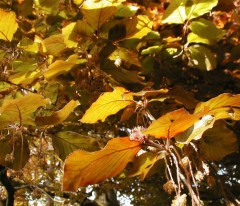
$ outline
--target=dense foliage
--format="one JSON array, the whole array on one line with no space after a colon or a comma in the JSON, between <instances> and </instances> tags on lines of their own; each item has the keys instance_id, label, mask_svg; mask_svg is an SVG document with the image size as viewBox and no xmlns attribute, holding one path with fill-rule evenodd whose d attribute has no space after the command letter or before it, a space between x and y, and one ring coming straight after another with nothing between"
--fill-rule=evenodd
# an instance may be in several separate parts
<instances>
[{"instance_id":1,"label":"dense foliage","mask_svg":"<svg viewBox=\"0 0 240 206\"><path fill-rule=\"evenodd\" d=\"M64 204L62 205L120 205L119 201L126 205L130 204L135 205L213 205L240 204L240 159L238 154L240 134L240 84L239 1L209 0L155 0L139 1L111 0L1 0L0 5L0 66L1 70L0 85L0 147L0 180L2 184L0 198L4 201L8 198L8 205L27 205L32 202L41 205Z\"/></svg>"}]
</instances>

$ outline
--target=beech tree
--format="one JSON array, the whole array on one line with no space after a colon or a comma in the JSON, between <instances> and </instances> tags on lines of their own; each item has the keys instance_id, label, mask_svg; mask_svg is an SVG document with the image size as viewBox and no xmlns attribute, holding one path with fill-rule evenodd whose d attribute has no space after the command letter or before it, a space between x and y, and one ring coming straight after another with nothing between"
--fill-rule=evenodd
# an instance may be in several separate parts
<instances>
[{"instance_id":1,"label":"beech tree","mask_svg":"<svg viewBox=\"0 0 240 206\"><path fill-rule=\"evenodd\" d=\"M1 201L8 205L154 205L240 205L240 160L238 152L239 146L240 90L239 1L209 0L156 0L141 1L113 0L2 0L0 4L0 59L1 63L0 92L0 148L0 161Z\"/></svg>"}]
</instances>

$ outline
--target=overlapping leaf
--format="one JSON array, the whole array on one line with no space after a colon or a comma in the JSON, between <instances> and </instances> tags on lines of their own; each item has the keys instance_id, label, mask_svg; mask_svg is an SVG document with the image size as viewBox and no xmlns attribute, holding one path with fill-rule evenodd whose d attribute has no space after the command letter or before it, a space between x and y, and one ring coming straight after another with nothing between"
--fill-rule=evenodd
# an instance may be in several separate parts
<instances>
[{"instance_id":1,"label":"overlapping leaf","mask_svg":"<svg viewBox=\"0 0 240 206\"><path fill-rule=\"evenodd\" d=\"M99 30L102 25L111 17L117 13L117 7L111 2L105 0L101 1L88 0L86 1L85 1L82 9L81 10L86 20L93 29L98 30Z\"/></svg>"},{"instance_id":2,"label":"overlapping leaf","mask_svg":"<svg viewBox=\"0 0 240 206\"><path fill-rule=\"evenodd\" d=\"M204 134L202 139L200 140L199 145L200 151L208 160L217 161L222 159L227 155L238 151L237 138L235 134L231 130L227 128L225 123L222 121L217 121L212 129L207 130Z\"/></svg>"},{"instance_id":3,"label":"overlapping leaf","mask_svg":"<svg viewBox=\"0 0 240 206\"><path fill-rule=\"evenodd\" d=\"M90 152L95 151L99 149L99 145L98 144L97 139L90 136L83 135L75 132L69 131L62 131L64 132L60 132L53 136L52 135L53 146L55 150L58 154L60 158L64 161L67 156L74 151L79 149L83 149Z\"/></svg>"},{"instance_id":4,"label":"overlapping leaf","mask_svg":"<svg viewBox=\"0 0 240 206\"><path fill-rule=\"evenodd\" d=\"M160 168L158 162L159 164L159 160L163 159L165 155L165 153L160 153L160 154L153 152L146 152L135 158L133 165L133 167L128 176L132 177L137 176L139 175L141 180L144 180L145 178L150 176L156 172L156 170ZM156 167L157 165L157 169Z\"/></svg>"},{"instance_id":5,"label":"overlapping leaf","mask_svg":"<svg viewBox=\"0 0 240 206\"><path fill-rule=\"evenodd\" d=\"M124 138L115 138L109 141L106 146L102 150L95 152L90 153L83 151L75 151L65 160L63 182L63 191L76 191L79 187L102 182L108 178L113 177L119 174L126 166L136 155L141 148L140 142L132 141L129 140L129 136Z\"/></svg>"},{"instance_id":6,"label":"overlapping leaf","mask_svg":"<svg viewBox=\"0 0 240 206\"><path fill-rule=\"evenodd\" d=\"M196 114L204 111L204 115L209 114L214 116L216 120L221 119L225 119L227 118L235 120L240 120L240 96L239 94L235 95L227 93L223 93L225 94L221 94L218 96L209 100L210 101L199 103L196 107L194 113Z\"/></svg>"},{"instance_id":7,"label":"overlapping leaf","mask_svg":"<svg viewBox=\"0 0 240 206\"><path fill-rule=\"evenodd\" d=\"M2 107L0 107L0 128L3 128L10 124L16 124L14 123L23 124L27 124L34 125L34 122L30 116L30 114L36 111L39 107L44 106L49 103L49 99L44 99L42 95L36 94L28 94L18 99L5 99L3 103Z\"/></svg>"},{"instance_id":8,"label":"overlapping leaf","mask_svg":"<svg viewBox=\"0 0 240 206\"><path fill-rule=\"evenodd\" d=\"M213 7L217 6L218 0L171 0L170 4L164 13L163 18L163 23L174 24L181 24L185 22L185 20L189 20L200 16L211 11Z\"/></svg>"},{"instance_id":9,"label":"overlapping leaf","mask_svg":"<svg viewBox=\"0 0 240 206\"><path fill-rule=\"evenodd\" d=\"M70 71L72 68L77 62L78 56L74 54L73 54L65 61L61 60L57 60L51 64L48 68L44 73L44 76L48 79L54 78L55 77L61 74L64 74Z\"/></svg>"},{"instance_id":10,"label":"overlapping leaf","mask_svg":"<svg viewBox=\"0 0 240 206\"><path fill-rule=\"evenodd\" d=\"M2 39L6 41L11 41L12 39L14 34L17 30L18 25L16 20L16 16L14 12L8 12L1 9L0 10L0 39Z\"/></svg>"},{"instance_id":11,"label":"overlapping leaf","mask_svg":"<svg viewBox=\"0 0 240 206\"><path fill-rule=\"evenodd\" d=\"M86 112L80 121L84 123L95 123L100 120L105 122L105 120L108 116L116 113L127 106L133 103L134 103L132 93L130 93L125 89L121 87L116 87L113 92L107 92L100 96L91 106Z\"/></svg>"},{"instance_id":12,"label":"overlapping leaf","mask_svg":"<svg viewBox=\"0 0 240 206\"><path fill-rule=\"evenodd\" d=\"M147 129L144 133L145 134L153 135L157 138L171 138L183 132L190 127L198 120L199 116L197 115L193 115L189 114L186 110L182 108L166 114L162 116L158 119L154 121L153 122Z\"/></svg>"},{"instance_id":13,"label":"overlapping leaf","mask_svg":"<svg viewBox=\"0 0 240 206\"><path fill-rule=\"evenodd\" d=\"M62 109L58 111L53 113L52 115L48 116L36 117L36 122L37 126L41 126L50 125L58 124L64 121L70 114L80 103L77 101L72 100L67 104Z\"/></svg>"}]
</instances>

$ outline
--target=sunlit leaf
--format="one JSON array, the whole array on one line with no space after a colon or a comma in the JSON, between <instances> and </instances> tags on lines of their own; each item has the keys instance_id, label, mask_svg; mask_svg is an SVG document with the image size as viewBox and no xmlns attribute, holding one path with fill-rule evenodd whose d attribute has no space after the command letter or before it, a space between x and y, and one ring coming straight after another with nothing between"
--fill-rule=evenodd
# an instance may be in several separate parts
<instances>
[{"instance_id":1,"label":"sunlit leaf","mask_svg":"<svg viewBox=\"0 0 240 206\"><path fill-rule=\"evenodd\" d=\"M34 125L34 122L30 116L30 114L36 111L39 107L44 106L49 103L49 99L44 99L42 95L36 94L29 94L17 99L5 99L3 103L2 107L0 107L0 128L4 128L10 124L16 124L14 123L23 124L27 124Z\"/></svg>"},{"instance_id":2,"label":"sunlit leaf","mask_svg":"<svg viewBox=\"0 0 240 206\"><path fill-rule=\"evenodd\" d=\"M33 72L29 71L31 72L18 72L14 74L9 77L9 81L15 84L21 84L25 85L30 84L36 79L41 76L42 76L42 73L39 71L31 71Z\"/></svg>"},{"instance_id":3,"label":"sunlit leaf","mask_svg":"<svg viewBox=\"0 0 240 206\"><path fill-rule=\"evenodd\" d=\"M216 63L217 65L216 59L213 53L207 48L203 46L197 45L193 45L188 48L190 53L189 56L190 63L189 65L193 67L195 67L202 70L206 70L208 71L212 70L216 68Z\"/></svg>"},{"instance_id":4,"label":"sunlit leaf","mask_svg":"<svg viewBox=\"0 0 240 206\"><path fill-rule=\"evenodd\" d=\"M108 116L116 113L127 106L133 103L134 103L132 93L130 93L125 89L121 87L116 87L113 92L107 92L100 96L91 106L86 112L80 121L84 123L95 123L100 120L105 122L105 120Z\"/></svg>"},{"instance_id":5,"label":"sunlit leaf","mask_svg":"<svg viewBox=\"0 0 240 206\"><path fill-rule=\"evenodd\" d=\"M62 123L70 114L80 103L77 101L72 100L67 104L60 110L56 112L52 112L54 113L50 116L48 116L36 117L36 125L39 126L52 125Z\"/></svg>"},{"instance_id":6,"label":"sunlit leaf","mask_svg":"<svg viewBox=\"0 0 240 206\"><path fill-rule=\"evenodd\" d=\"M204 157L208 159L209 160L215 161L223 159L225 156L238 151L237 138L235 134L231 130L227 128L225 123L222 121L217 121L212 129L207 130L203 135L202 139L200 140L199 145L200 153L204 155Z\"/></svg>"},{"instance_id":7,"label":"sunlit leaf","mask_svg":"<svg viewBox=\"0 0 240 206\"><path fill-rule=\"evenodd\" d=\"M210 115L206 115L202 117L200 119L193 124L195 125L192 126L184 132L180 134L175 137L176 141L183 144L188 144L193 140L197 140L201 138L204 132L210 128L212 128L214 124L215 120L214 116Z\"/></svg>"},{"instance_id":8,"label":"sunlit leaf","mask_svg":"<svg viewBox=\"0 0 240 206\"><path fill-rule=\"evenodd\" d=\"M72 23L71 23L62 29L62 33L64 37L64 41L67 47L71 48L73 47L77 47L78 43L82 43L90 38L93 34L93 30L85 21L79 20L79 21Z\"/></svg>"},{"instance_id":9,"label":"sunlit leaf","mask_svg":"<svg viewBox=\"0 0 240 206\"><path fill-rule=\"evenodd\" d=\"M19 47L26 51L30 52L37 53L39 49L39 44L38 42L34 42L34 41L28 38L25 38L21 40L19 44Z\"/></svg>"},{"instance_id":10,"label":"sunlit leaf","mask_svg":"<svg viewBox=\"0 0 240 206\"><path fill-rule=\"evenodd\" d=\"M0 39L2 39L6 41L11 41L15 32L16 32L18 25L16 20L16 16L14 12L8 12L1 9L0 10Z\"/></svg>"},{"instance_id":11,"label":"sunlit leaf","mask_svg":"<svg viewBox=\"0 0 240 206\"><path fill-rule=\"evenodd\" d=\"M61 34L57 34L55 35L51 35L51 36L47 38L42 41L43 51L44 52L51 55L56 56L58 56L67 49L66 44L64 42L64 36Z\"/></svg>"},{"instance_id":12,"label":"sunlit leaf","mask_svg":"<svg viewBox=\"0 0 240 206\"><path fill-rule=\"evenodd\" d=\"M147 152L145 153L144 153L134 159L133 167L128 176L132 177L136 176L140 176L140 179L143 180L147 177L151 176L155 171L156 173L156 165L159 169L159 160L163 159L165 155L165 153L161 153L159 154L155 152Z\"/></svg>"},{"instance_id":13,"label":"sunlit leaf","mask_svg":"<svg viewBox=\"0 0 240 206\"><path fill-rule=\"evenodd\" d=\"M151 46L147 48L142 50L141 53L142 55L151 54L156 54L160 52L162 48L162 46L158 45L154 46Z\"/></svg>"},{"instance_id":14,"label":"sunlit leaf","mask_svg":"<svg viewBox=\"0 0 240 206\"><path fill-rule=\"evenodd\" d=\"M60 0L49 1L47 0L35 0L34 2L36 7L42 11L43 12L47 14L56 14L59 10L59 6Z\"/></svg>"},{"instance_id":15,"label":"sunlit leaf","mask_svg":"<svg viewBox=\"0 0 240 206\"><path fill-rule=\"evenodd\" d=\"M86 20L93 29L99 30L102 25L111 17L117 13L117 7L112 5L112 3L105 0L101 1L97 1L90 0L86 1L85 1L82 9L81 10Z\"/></svg>"},{"instance_id":16,"label":"sunlit leaf","mask_svg":"<svg viewBox=\"0 0 240 206\"><path fill-rule=\"evenodd\" d=\"M29 150L28 142L26 138L23 138L19 133L19 136L15 137L15 139L13 142L12 139L13 138L7 137L0 140L0 148L1 146L0 155L0 164L1 164L14 170L19 170L23 168L27 162L29 158L30 151Z\"/></svg>"},{"instance_id":17,"label":"sunlit leaf","mask_svg":"<svg viewBox=\"0 0 240 206\"><path fill-rule=\"evenodd\" d=\"M223 36L223 31L215 26L215 24L208 20L206 20L202 18L199 19L194 21L189 25L189 27L192 32L203 38L207 39L220 40Z\"/></svg>"},{"instance_id":18,"label":"sunlit leaf","mask_svg":"<svg viewBox=\"0 0 240 206\"><path fill-rule=\"evenodd\" d=\"M240 120L240 96L239 94L235 95L226 93L222 94L221 94L218 96L209 100L210 101L199 103L196 107L194 113L196 114L200 112L204 112L204 114L208 114L212 115L217 119L215 120L221 119L225 119L227 118L235 120Z\"/></svg>"},{"instance_id":19,"label":"sunlit leaf","mask_svg":"<svg viewBox=\"0 0 240 206\"><path fill-rule=\"evenodd\" d=\"M74 4L79 5L80 5L85 1L83 0L73 0Z\"/></svg>"},{"instance_id":20,"label":"sunlit leaf","mask_svg":"<svg viewBox=\"0 0 240 206\"><path fill-rule=\"evenodd\" d=\"M0 93L3 92L10 90L12 87L11 85L3 81L0 81Z\"/></svg>"},{"instance_id":21,"label":"sunlit leaf","mask_svg":"<svg viewBox=\"0 0 240 206\"><path fill-rule=\"evenodd\" d=\"M118 10L116 14L117 17L130 17L134 15L138 11L138 7L137 6L129 5L124 5L120 4L117 8Z\"/></svg>"},{"instance_id":22,"label":"sunlit leaf","mask_svg":"<svg viewBox=\"0 0 240 206\"><path fill-rule=\"evenodd\" d=\"M78 56L74 54L73 54L65 61L61 60L57 60L51 64L48 68L44 73L44 76L48 79L53 78L61 74L64 74L70 71L72 68L77 62Z\"/></svg>"},{"instance_id":23,"label":"sunlit leaf","mask_svg":"<svg viewBox=\"0 0 240 206\"><path fill-rule=\"evenodd\" d=\"M188 43L201 43L205 44L212 45L218 42L216 41L218 40L213 39L209 39L203 38L192 32L188 34L187 39Z\"/></svg>"},{"instance_id":24,"label":"sunlit leaf","mask_svg":"<svg viewBox=\"0 0 240 206\"><path fill-rule=\"evenodd\" d=\"M109 57L110 60L114 60L114 61L118 58L122 61L124 61L130 64L133 64L140 67L141 65L138 58L138 53L121 47L120 47L112 53Z\"/></svg>"},{"instance_id":25,"label":"sunlit leaf","mask_svg":"<svg viewBox=\"0 0 240 206\"><path fill-rule=\"evenodd\" d=\"M64 132L60 132L53 136L52 135L53 146L55 150L58 154L61 159L64 160L68 155L74 151L79 149L83 149L90 152L95 151L99 149L99 146L97 141L96 138L94 138L90 136L83 135L75 132L69 131L62 131Z\"/></svg>"},{"instance_id":26,"label":"sunlit leaf","mask_svg":"<svg viewBox=\"0 0 240 206\"><path fill-rule=\"evenodd\" d=\"M155 138L171 138L183 132L190 127L197 121L199 117L197 115L193 115L189 114L186 110L182 108L166 114L162 116L158 119L154 121L153 122L147 129L147 130L142 133L147 134L157 137Z\"/></svg>"},{"instance_id":27,"label":"sunlit leaf","mask_svg":"<svg viewBox=\"0 0 240 206\"><path fill-rule=\"evenodd\" d=\"M172 0L167 8L164 13L162 22L164 23L171 24L182 24L186 21L184 20L189 20L200 16L211 11L213 7L217 6L218 0Z\"/></svg>"},{"instance_id":28,"label":"sunlit leaf","mask_svg":"<svg viewBox=\"0 0 240 206\"><path fill-rule=\"evenodd\" d=\"M76 191L79 187L102 182L108 178L113 177L119 174L126 166L136 155L141 148L140 143L135 141L130 141L128 136L124 138L115 138L109 141L105 147L101 150L96 152L92 152L92 153L79 150L74 152L65 160L63 182L63 191Z\"/></svg>"},{"instance_id":29,"label":"sunlit leaf","mask_svg":"<svg viewBox=\"0 0 240 206\"><path fill-rule=\"evenodd\" d=\"M135 18L135 16L130 19L127 19L126 22L126 38L128 39L135 38L140 39L145 36L150 32L152 31L153 22L148 18L148 16L143 15L139 15L137 16Z\"/></svg>"}]
</instances>

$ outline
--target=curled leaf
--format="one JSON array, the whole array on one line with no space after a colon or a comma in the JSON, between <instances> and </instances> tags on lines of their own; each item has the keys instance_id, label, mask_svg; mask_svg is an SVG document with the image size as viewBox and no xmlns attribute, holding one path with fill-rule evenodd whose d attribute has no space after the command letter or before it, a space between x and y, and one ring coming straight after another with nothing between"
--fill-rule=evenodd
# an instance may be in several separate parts
<instances>
[{"instance_id":1,"label":"curled leaf","mask_svg":"<svg viewBox=\"0 0 240 206\"><path fill-rule=\"evenodd\" d=\"M140 143L135 141L130 141L129 137L125 137L123 138L115 138L109 141L103 149L99 151L90 153L85 151L76 151L69 155L65 161L64 169L63 184L63 191L76 191L79 187L94 184L100 183L108 178L113 177L119 174L126 166L136 155L141 148Z\"/></svg>"}]
</instances>

